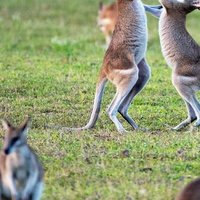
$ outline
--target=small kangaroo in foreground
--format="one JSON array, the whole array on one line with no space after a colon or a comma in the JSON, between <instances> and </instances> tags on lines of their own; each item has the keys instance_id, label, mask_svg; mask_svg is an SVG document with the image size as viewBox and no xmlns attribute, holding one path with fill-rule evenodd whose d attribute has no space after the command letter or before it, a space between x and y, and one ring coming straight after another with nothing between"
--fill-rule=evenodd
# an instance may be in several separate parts
<instances>
[{"instance_id":1,"label":"small kangaroo in foreground","mask_svg":"<svg viewBox=\"0 0 200 200\"><path fill-rule=\"evenodd\" d=\"M200 200L200 178L199 178L186 185L186 186L177 197L176 200Z\"/></svg>"},{"instance_id":2,"label":"small kangaroo in foreground","mask_svg":"<svg viewBox=\"0 0 200 200\"><path fill-rule=\"evenodd\" d=\"M3 123L3 127L6 132L4 140L4 144L3 148L0 153L0 200L8 199L11 200L39 200L41 196L43 185L43 170L41 164L40 164L36 155L32 150L27 143L26 137L27 131L28 133L28 128L30 121L28 118L20 127L16 128L9 123L8 121L4 120Z\"/></svg>"},{"instance_id":3,"label":"small kangaroo in foreground","mask_svg":"<svg viewBox=\"0 0 200 200\"><path fill-rule=\"evenodd\" d=\"M102 98L105 85L108 80L116 86L116 92L115 96L107 110L110 118L114 123L116 127L119 132L124 132L126 131L121 124L117 118L118 111L126 121L135 129L139 128L138 127L135 122L128 114L128 109L133 99L144 87L149 79L150 75L150 69L145 59L145 55L147 47L147 21L145 11L141 0L117 0L118 12L118 17L112 39L110 44L105 54L102 66L100 72L97 85L92 114L88 123L85 127L79 128L65 128L65 130L83 130L93 128L99 115Z\"/></svg>"},{"instance_id":4,"label":"small kangaroo in foreground","mask_svg":"<svg viewBox=\"0 0 200 200\"><path fill-rule=\"evenodd\" d=\"M98 25L100 29L103 33L104 34L107 46L110 44L111 39L115 26L117 20L118 14L117 2L114 2L108 5L106 5L101 2L100 2L99 6L98 15L98 20L97 18ZM159 17L160 12L158 10L163 7L161 6L152 6L144 5L145 11L146 11L154 15L155 16Z\"/></svg>"},{"instance_id":5,"label":"small kangaroo in foreground","mask_svg":"<svg viewBox=\"0 0 200 200\"><path fill-rule=\"evenodd\" d=\"M178 130L186 126L192 122L197 119L194 126L200 126L200 104L195 95L196 91L200 90L200 47L194 40L191 36L186 29L186 15L196 9L200 7L200 0L160 0L160 1L164 8L161 14L159 22L159 32L161 45L163 54L167 62L172 68L172 80L173 84L184 101L186 105L188 113L188 118L175 127L174 126L174 130Z\"/></svg>"}]
</instances>

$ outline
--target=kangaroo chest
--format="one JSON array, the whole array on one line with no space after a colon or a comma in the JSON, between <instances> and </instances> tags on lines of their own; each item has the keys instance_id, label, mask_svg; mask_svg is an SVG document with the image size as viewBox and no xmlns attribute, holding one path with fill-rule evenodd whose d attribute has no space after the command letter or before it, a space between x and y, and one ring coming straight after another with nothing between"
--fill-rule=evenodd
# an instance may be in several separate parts
<instances>
[{"instance_id":1,"label":"kangaroo chest","mask_svg":"<svg viewBox=\"0 0 200 200\"><path fill-rule=\"evenodd\" d=\"M197 44L186 30L185 23L186 17L184 16L180 16L176 18L174 17L176 16L168 16L166 12L167 11L163 11L160 18L159 25L159 31L161 47L162 48L162 52L169 66L173 67L174 68L181 67L184 65L188 65L195 64L198 62L199 58L199 48Z\"/></svg>"},{"instance_id":2,"label":"kangaroo chest","mask_svg":"<svg viewBox=\"0 0 200 200\"><path fill-rule=\"evenodd\" d=\"M1 175L6 179L9 177L7 176L12 176L12 177L16 182L19 185L24 184L24 183L29 175L29 169L31 164L30 161L31 157L27 155L25 156L21 156L20 154L16 153L11 153L6 159L5 168L5 172Z\"/></svg>"}]
</instances>

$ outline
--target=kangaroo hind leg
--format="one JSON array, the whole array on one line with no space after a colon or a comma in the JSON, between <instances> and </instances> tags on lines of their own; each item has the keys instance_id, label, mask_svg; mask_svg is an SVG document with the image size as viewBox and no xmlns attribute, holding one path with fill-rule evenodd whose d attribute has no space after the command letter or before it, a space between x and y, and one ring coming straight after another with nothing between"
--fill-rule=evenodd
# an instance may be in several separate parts
<instances>
[{"instance_id":1,"label":"kangaroo hind leg","mask_svg":"<svg viewBox=\"0 0 200 200\"><path fill-rule=\"evenodd\" d=\"M115 75L115 77L118 77L113 82L116 86L117 91L115 96L107 111L111 120L113 121L118 131L122 133L127 131L123 128L123 126L122 125L117 118L117 114L120 106L124 100L130 92L133 87L136 83L138 79L138 70L136 66L133 70L116 70L118 71Z\"/></svg>"},{"instance_id":2,"label":"kangaroo hind leg","mask_svg":"<svg viewBox=\"0 0 200 200\"><path fill-rule=\"evenodd\" d=\"M142 59L142 60L138 65L139 73L139 77L136 83L121 104L118 111L127 122L135 129L139 128L138 127L134 120L130 117L128 113L128 109L135 96L144 88L148 81L150 77L150 69L148 65L145 60L146 59Z\"/></svg>"},{"instance_id":3,"label":"kangaroo hind leg","mask_svg":"<svg viewBox=\"0 0 200 200\"><path fill-rule=\"evenodd\" d=\"M173 130L179 130L185 127L197 119L195 112L191 105L186 101L184 99L188 113L188 118L183 121L175 127L174 126Z\"/></svg>"},{"instance_id":4,"label":"kangaroo hind leg","mask_svg":"<svg viewBox=\"0 0 200 200\"><path fill-rule=\"evenodd\" d=\"M193 79L191 76L190 78L181 76L173 76L173 84L179 93L186 103L186 105L188 113L188 118L182 122L173 129L178 130L186 126L192 122L196 119L197 119L195 126L199 126L200 124L200 104L198 100L196 99L194 87L192 86L195 86L195 83L193 83Z\"/></svg>"}]
</instances>

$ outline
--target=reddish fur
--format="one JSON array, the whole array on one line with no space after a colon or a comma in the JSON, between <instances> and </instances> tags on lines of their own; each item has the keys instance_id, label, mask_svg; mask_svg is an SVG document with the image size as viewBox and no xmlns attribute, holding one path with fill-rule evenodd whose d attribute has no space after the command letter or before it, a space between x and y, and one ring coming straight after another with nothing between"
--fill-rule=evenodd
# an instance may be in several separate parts
<instances>
[{"instance_id":1,"label":"reddish fur","mask_svg":"<svg viewBox=\"0 0 200 200\"><path fill-rule=\"evenodd\" d=\"M108 19L112 22L110 24L106 25L103 26L104 30L102 30L102 31L106 38L108 35L110 38L114 30L117 19L118 13L117 7L117 3L115 2L113 3L109 5L104 5L99 9L98 20Z\"/></svg>"},{"instance_id":2,"label":"reddish fur","mask_svg":"<svg viewBox=\"0 0 200 200\"><path fill-rule=\"evenodd\" d=\"M129 49L127 44L123 44L123 39L121 38L125 35L127 26L123 29L122 30L124 20L126 23L127 24L131 24L130 21L132 20L131 16L128 20L125 14L126 12L128 13L129 8L130 4L123 0L118 0L118 8L119 13L118 14L119 16L117 20L115 29L113 33L113 37L107 51L106 51L103 62L102 68L100 72L100 77L102 77L101 79L105 77L106 77L110 80L112 80L112 74L113 70L124 69L129 69L135 67L135 63L133 54L131 50Z\"/></svg>"}]
</instances>

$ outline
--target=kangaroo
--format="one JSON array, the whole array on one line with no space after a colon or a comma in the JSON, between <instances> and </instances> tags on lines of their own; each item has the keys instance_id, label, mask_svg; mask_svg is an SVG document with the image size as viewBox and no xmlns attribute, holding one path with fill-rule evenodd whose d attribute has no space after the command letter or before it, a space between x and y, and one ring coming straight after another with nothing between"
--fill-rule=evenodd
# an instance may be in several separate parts
<instances>
[{"instance_id":1,"label":"kangaroo","mask_svg":"<svg viewBox=\"0 0 200 200\"><path fill-rule=\"evenodd\" d=\"M194 126L200 126L200 104L195 95L196 91L200 90L200 47L194 40L191 36L186 29L186 15L198 8L200 8L200 1L196 0L159 0L164 8L161 14L159 22L159 31L160 41L162 49L163 54L167 62L172 68L172 82L174 86L180 95L183 99L186 105L188 114L188 118L173 128L175 130L179 130L184 127L196 120Z\"/></svg>"},{"instance_id":2,"label":"kangaroo","mask_svg":"<svg viewBox=\"0 0 200 200\"><path fill-rule=\"evenodd\" d=\"M186 186L177 197L176 200L199 200L200 198L200 178L199 178L186 185Z\"/></svg>"},{"instance_id":3,"label":"kangaroo","mask_svg":"<svg viewBox=\"0 0 200 200\"><path fill-rule=\"evenodd\" d=\"M98 25L100 29L103 33L104 34L107 46L108 46L111 40L112 32L113 34L114 29L117 19L118 14L117 7L117 3L115 2L109 5L105 5L101 2L100 1L98 13L97 24Z\"/></svg>"},{"instance_id":4,"label":"kangaroo","mask_svg":"<svg viewBox=\"0 0 200 200\"><path fill-rule=\"evenodd\" d=\"M107 47L110 43L111 39L115 26L117 20L118 14L117 2L114 2L108 5L106 5L101 2L100 1L98 13L97 23L100 29L103 33L105 37ZM160 12L158 11L163 7L161 6L152 6L144 5L145 11L146 11L154 15L155 16L159 17Z\"/></svg>"},{"instance_id":5,"label":"kangaroo","mask_svg":"<svg viewBox=\"0 0 200 200\"><path fill-rule=\"evenodd\" d=\"M118 111L126 121L135 129L139 128L138 127L133 119L128 115L128 109L134 97L143 89L150 77L150 69L145 59L145 55L147 47L147 23L145 11L141 0L117 0L118 12L118 17L112 39L108 48L105 54L102 66L100 71L96 88L96 92L94 101L93 110L89 121L86 126L79 128L65 128L65 130L82 130L89 129L93 128L97 120L99 114L104 88L108 80L116 86L116 92L115 96L107 110L109 116L115 125L118 131L122 133L126 131L121 124L117 118Z\"/></svg>"},{"instance_id":6,"label":"kangaroo","mask_svg":"<svg viewBox=\"0 0 200 200\"><path fill-rule=\"evenodd\" d=\"M0 200L6 199L13 200L39 200L41 196L43 185L43 170L41 164L40 164L36 155L31 149L27 143L26 139L26 135L28 131L28 127L30 122L29 117L20 127L16 128L9 123L8 121L4 120L3 123L3 127L6 131L3 148L0 153Z\"/></svg>"}]
</instances>

